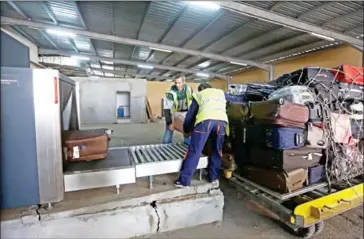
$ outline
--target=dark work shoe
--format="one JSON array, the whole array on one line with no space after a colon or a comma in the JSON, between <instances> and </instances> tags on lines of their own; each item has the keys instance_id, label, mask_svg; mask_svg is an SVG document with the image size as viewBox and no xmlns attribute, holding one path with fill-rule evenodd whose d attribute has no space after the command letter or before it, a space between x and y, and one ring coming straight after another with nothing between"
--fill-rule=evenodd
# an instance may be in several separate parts
<instances>
[{"instance_id":1,"label":"dark work shoe","mask_svg":"<svg viewBox=\"0 0 364 239\"><path fill-rule=\"evenodd\" d=\"M182 185L180 181L176 180L174 183L175 186L181 188L186 188L189 186Z\"/></svg>"}]
</instances>

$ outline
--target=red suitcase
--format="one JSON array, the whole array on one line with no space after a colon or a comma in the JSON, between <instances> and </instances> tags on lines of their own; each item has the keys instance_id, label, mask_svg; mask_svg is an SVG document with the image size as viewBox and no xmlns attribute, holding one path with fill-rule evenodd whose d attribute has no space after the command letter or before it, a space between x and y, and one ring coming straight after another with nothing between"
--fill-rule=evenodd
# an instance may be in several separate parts
<instances>
[{"instance_id":1,"label":"red suitcase","mask_svg":"<svg viewBox=\"0 0 364 239\"><path fill-rule=\"evenodd\" d=\"M304 123L306 123L309 119L309 110L307 106L303 105L296 104L286 101L282 99L276 100L271 100L259 102L250 102L250 117L254 119L254 121L258 121L280 125L285 126L300 127L300 128L304 127ZM289 123L292 122L292 124Z\"/></svg>"},{"instance_id":2,"label":"red suitcase","mask_svg":"<svg viewBox=\"0 0 364 239\"><path fill-rule=\"evenodd\" d=\"M87 161L94 160L103 159L107 156L108 146L109 139L107 133L101 130L81 130L79 131L65 131L63 134L63 146L65 150L66 157L68 161Z\"/></svg>"},{"instance_id":3,"label":"red suitcase","mask_svg":"<svg viewBox=\"0 0 364 239\"><path fill-rule=\"evenodd\" d=\"M338 82L345 83L360 85L364 86L364 67L356 67L349 65L342 65L337 68L339 71L337 74L336 79Z\"/></svg>"}]
</instances>

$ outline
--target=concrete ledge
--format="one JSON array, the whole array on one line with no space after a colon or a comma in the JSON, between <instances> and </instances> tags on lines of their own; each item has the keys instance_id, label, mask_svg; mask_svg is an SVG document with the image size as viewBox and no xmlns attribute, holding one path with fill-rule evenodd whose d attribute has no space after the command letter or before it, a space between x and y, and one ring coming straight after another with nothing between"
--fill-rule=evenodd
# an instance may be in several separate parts
<instances>
[{"instance_id":1,"label":"concrete ledge","mask_svg":"<svg viewBox=\"0 0 364 239\"><path fill-rule=\"evenodd\" d=\"M218 189L214 189L211 184L204 184L199 186L183 189L177 189L136 198L110 202L102 204L60 212L56 212L41 210L28 214L17 219L5 221L1 221L1 238L126 238L139 236L153 234L159 231L169 231L213 222L222 220L223 213L224 199L223 193Z\"/></svg>"}]
</instances>

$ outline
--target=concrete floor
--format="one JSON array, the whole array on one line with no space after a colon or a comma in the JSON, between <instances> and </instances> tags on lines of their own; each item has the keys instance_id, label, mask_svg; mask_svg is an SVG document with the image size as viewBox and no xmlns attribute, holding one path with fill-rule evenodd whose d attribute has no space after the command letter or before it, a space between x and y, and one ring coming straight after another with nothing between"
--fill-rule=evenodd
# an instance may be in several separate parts
<instances>
[{"instance_id":1,"label":"concrete floor","mask_svg":"<svg viewBox=\"0 0 364 239\"><path fill-rule=\"evenodd\" d=\"M265 212L251 202L245 200L244 195L240 195L225 181L221 180L220 186L225 196L224 219L221 225L205 225L192 228L188 228L166 233L161 233L144 238L241 238L296 238L288 230L283 227ZM114 134L110 143L111 147L123 145L157 144L162 141L164 126L163 122L158 123L138 124L88 125L84 125L84 128L92 128L107 127L114 130ZM345 238L356 239L363 238L363 207L360 207L325 221L325 227L322 233L314 238ZM174 142L182 142L182 135L179 133L174 134Z\"/></svg>"}]
</instances>

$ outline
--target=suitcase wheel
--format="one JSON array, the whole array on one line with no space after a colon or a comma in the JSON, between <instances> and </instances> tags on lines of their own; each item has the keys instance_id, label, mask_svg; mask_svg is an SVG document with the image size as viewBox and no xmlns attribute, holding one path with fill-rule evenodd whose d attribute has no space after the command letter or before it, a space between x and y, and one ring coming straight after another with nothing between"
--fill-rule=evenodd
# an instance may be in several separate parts
<instances>
[{"instance_id":1,"label":"suitcase wheel","mask_svg":"<svg viewBox=\"0 0 364 239\"><path fill-rule=\"evenodd\" d=\"M305 228L300 228L297 232L297 236L305 239L311 238L316 232L316 225L312 225L312 226Z\"/></svg>"},{"instance_id":2,"label":"suitcase wheel","mask_svg":"<svg viewBox=\"0 0 364 239\"><path fill-rule=\"evenodd\" d=\"M321 221L315 224L315 234L319 234L321 231L322 233L322 231L324 227L324 223L325 222Z\"/></svg>"},{"instance_id":3,"label":"suitcase wheel","mask_svg":"<svg viewBox=\"0 0 364 239\"><path fill-rule=\"evenodd\" d=\"M279 104L282 105L284 104L284 99L282 98L279 99Z\"/></svg>"}]
</instances>

